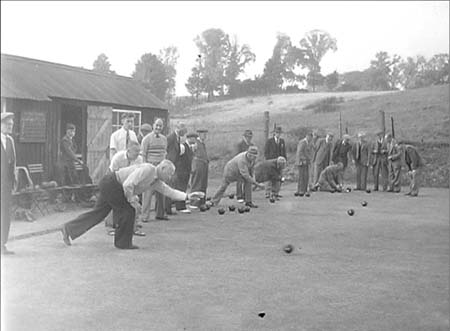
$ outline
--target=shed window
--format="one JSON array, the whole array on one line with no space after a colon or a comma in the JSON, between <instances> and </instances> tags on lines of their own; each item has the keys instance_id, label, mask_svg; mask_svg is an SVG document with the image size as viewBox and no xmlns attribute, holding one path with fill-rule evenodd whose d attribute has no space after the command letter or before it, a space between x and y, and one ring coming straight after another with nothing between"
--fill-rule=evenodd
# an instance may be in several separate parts
<instances>
[{"instance_id":1,"label":"shed window","mask_svg":"<svg viewBox=\"0 0 450 331\"><path fill-rule=\"evenodd\" d=\"M113 114L112 123L112 132L113 132L122 127L121 118L122 114L127 113L133 113L134 115L134 122L133 129L137 135L141 126L141 120L142 116L141 115L141 111L125 110L117 109L113 109L112 116Z\"/></svg>"}]
</instances>

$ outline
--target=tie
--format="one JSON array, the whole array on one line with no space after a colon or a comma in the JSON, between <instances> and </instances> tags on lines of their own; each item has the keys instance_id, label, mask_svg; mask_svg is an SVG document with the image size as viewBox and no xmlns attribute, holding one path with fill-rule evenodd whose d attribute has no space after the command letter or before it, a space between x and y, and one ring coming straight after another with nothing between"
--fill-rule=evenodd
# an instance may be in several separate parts
<instances>
[{"instance_id":1,"label":"tie","mask_svg":"<svg viewBox=\"0 0 450 331\"><path fill-rule=\"evenodd\" d=\"M359 160L360 152L361 148L361 144L359 143L358 142L356 157L357 160Z\"/></svg>"},{"instance_id":2,"label":"tie","mask_svg":"<svg viewBox=\"0 0 450 331\"><path fill-rule=\"evenodd\" d=\"M129 130L127 130L126 133L126 148L128 148L130 137Z\"/></svg>"}]
</instances>

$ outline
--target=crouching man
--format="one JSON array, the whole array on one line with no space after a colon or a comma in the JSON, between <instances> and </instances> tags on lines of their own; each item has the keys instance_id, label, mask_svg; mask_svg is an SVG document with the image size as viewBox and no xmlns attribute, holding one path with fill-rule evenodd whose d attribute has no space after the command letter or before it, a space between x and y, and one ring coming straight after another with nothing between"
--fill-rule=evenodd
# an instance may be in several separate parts
<instances>
[{"instance_id":1,"label":"crouching man","mask_svg":"<svg viewBox=\"0 0 450 331\"><path fill-rule=\"evenodd\" d=\"M406 166L408 176L410 180L410 187L409 192L404 195L413 197L417 197L419 192L420 180L422 173L422 169L425 164L422 158L419 154L414 146L407 144L401 141L399 144L400 151L402 152L403 162Z\"/></svg>"},{"instance_id":2,"label":"crouching man","mask_svg":"<svg viewBox=\"0 0 450 331\"><path fill-rule=\"evenodd\" d=\"M342 162L338 162L337 164L328 166L321 173L318 182L314 185L313 189L314 191L318 190L323 191L336 192L334 191L342 192L342 188L343 178L344 167Z\"/></svg>"},{"instance_id":3,"label":"crouching man","mask_svg":"<svg viewBox=\"0 0 450 331\"><path fill-rule=\"evenodd\" d=\"M234 182L240 181L244 183L244 189L245 205L254 208L259 207L252 202L252 184L254 184L261 188L265 187L264 185L259 183L252 177L253 173L253 170L258 153L258 148L255 146L250 146L248 151L240 153L233 158L225 165L222 183L220 187L212 199L212 204L217 205L220 201L224 193L229 185Z\"/></svg>"},{"instance_id":4,"label":"crouching man","mask_svg":"<svg viewBox=\"0 0 450 331\"><path fill-rule=\"evenodd\" d=\"M257 163L254 168L255 174L255 180L260 183L263 182L267 182L267 181L271 183L271 190L270 197L279 200L278 198L281 185L282 175L282 171L286 166L286 159L281 156L276 159L262 161Z\"/></svg>"},{"instance_id":5,"label":"crouching man","mask_svg":"<svg viewBox=\"0 0 450 331\"><path fill-rule=\"evenodd\" d=\"M146 191L155 191L176 201L181 201L191 199L193 200L205 197L203 192L193 192L189 194L173 189L164 182L169 182L175 171L173 163L168 160L163 160L156 167L148 163L122 168L117 171L111 172L107 174L100 180L99 185L100 194L94 209L80 215L75 219L64 224L61 230L63 235L63 240L66 245L71 245L70 239L76 239L93 227L103 221L110 211L113 210L113 217L118 222L114 237L114 246L121 249L134 249L139 248L132 244L134 222L136 213L140 214L142 208L139 202L138 195Z\"/></svg>"}]
</instances>

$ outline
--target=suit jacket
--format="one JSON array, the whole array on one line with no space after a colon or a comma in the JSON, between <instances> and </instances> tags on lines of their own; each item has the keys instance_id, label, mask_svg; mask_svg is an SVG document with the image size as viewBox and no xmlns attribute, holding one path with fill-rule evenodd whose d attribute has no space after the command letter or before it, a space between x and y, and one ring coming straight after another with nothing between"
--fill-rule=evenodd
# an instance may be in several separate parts
<instances>
[{"instance_id":1,"label":"suit jacket","mask_svg":"<svg viewBox=\"0 0 450 331\"><path fill-rule=\"evenodd\" d=\"M307 165L311 162L313 150L313 147L312 142L308 142L306 138L300 140L297 146L296 159L295 165L298 166L303 165Z\"/></svg>"},{"instance_id":2,"label":"suit jacket","mask_svg":"<svg viewBox=\"0 0 450 331\"><path fill-rule=\"evenodd\" d=\"M167 145L166 149L167 153L166 158L167 159L173 162L176 167L180 156L180 142L178 137L176 133L174 132L173 132L167 136Z\"/></svg>"},{"instance_id":3,"label":"suit jacket","mask_svg":"<svg viewBox=\"0 0 450 331\"><path fill-rule=\"evenodd\" d=\"M194 153L187 142L183 143L183 144L185 148L185 152L181 155L178 161L178 164L176 168L176 172L179 174L183 174L185 175L190 173L191 172L192 164Z\"/></svg>"},{"instance_id":4,"label":"suit jacket","mask_svg":"<svg viewBox=\"0 0 450 331\"><path fill-rule=\"evenodd\" d=\"M283 156L287 161L285 143L284 139L280 138L279 139L279 143L277 144L274 137L270 138L266 142L264 150L264 155L266 160L278 158L279 156Z\"/></svg>"},{"instance_id":5,"label":"suit jacket","mask_svg":"<svg viewBox=\"0 0 450 331\"><path fill-rule=\"evenodd\" d=\"M252 174L255 163L250 161L246 156L246 152L242 152L237 155L226 163L224 170L224 177L231 181L235 181L239 180L243 178L247 182L256 183L256 181L252 178Z\"/></svg>"},{"instance_id":6,"label":"suit jacket","mask_svg":"<svg viewBox=\"0 0 450 331\"><path fill-rule=\"evenodd\" d=\"M281 175L281 170L277 165L277 159L273 159L271 160L267 160L261 161L257 163L256 164L254 168L255 176L255 180L260 183L260 182L271 181L280 181L282 176Z\"/></svg>"},{"instance_id":7,"label":"suit jacket","mask_svg":"<svg viewBox=\"0 0 450 331\"><path fill-rule=\"evenodd\" d=\"M325 138L320 138L316 143L313 157L313 161L314 163L323 165L328 166L330 162L331 158L332 146L332 142L327 143Z\"/></svg>"},{"instance_id":8,"label":"suit jacket","mask_svg":"<svg viewBox=\"0 0 450 331\"><path fill-rule=\"evenodd\" d=\"M351 153L354 161L357 166L367 166L369 165L370 157L370 148L368 143L366 142L357 142L353 144Z\"/></svg>"},{"instance_id":9,"label":"suit jacket","mask_svg":"<svg viewBox=\"0 0 450 331\"><path fill-rule=\"evenodd\" d=\"M419 168L424 166L425 164L422 158L417 151L415 147L410 145L406 145L403 152L403 161L404 163L410 171L415 170Z\"/></svg>"},{"instance_id":10,"label":"suit jacket","mask_svg":"<svg viewBox=\"0 0 450 331\"><path fill-rule=\"evenodd\" d=\"M331 165L325 168L321 173L319 178L319 182L325 183L325 182L329 184L332 188L336 188L336 186L342 183L343 173L343 171L338 169L338 167L335 163L335 165Z\"/></svg>"},{"instance_id":11,"label":"suit jacket","mask_svg":"<svg viewBox=\"0 0 450 331\"><path fill-rule=\"evenodd\" d=\"M337 140L335 145L333 149L332 157L332 161L336 164L339 162L343 162L344 168L346 168L348 163L348 154L352 147L350 143L343 145L343 141L344 140L341 139Z\"/></svg>"},{"instance_id":12,"label":"suit jacket","mask_svg":"<svg viewBox=\"0 0 450 331\"><path fill-rule=\"evenodd\" d=\"M248 144L244 138L237 144L237 153L236 155L240 153L248 150L249 146L255 145L252 143Z\"/></svg>"},{"instance_id":13,"label":"suit jacket","mask_svg":"<svg viewBox=\"0 0 450 331\"><path fill-rule=\"evenodd\" d=\"M370 150L371 155L370 160L371 158L370 164L373 166L376 162L378 158L382 158L386 160L387 160L388 148L386 141L383 139L381 143L377 140L374 141L371 146L371 152Z\"/></svg>"},{"instance_id":14,"label":"suit jacket","mask_svg":"<svg viewBox=\"0 0 450 331\"><path fill-rule=\"evenodd\" d=\"M16 158L15 148L14 141L12 137L6 134L6 148L3 147L3 144L1 144L1 180L2 192L4 192L3 189L10 191L14 185L15 180Z\"/></svg>"},{"instance_id":15,"label":"suit jacket","mask_svg":"<svg viewBox=\"0 0 450 331\"><path fill-rule=\"evenodd\" d=\"M402 152L399 147L396 141L393 139L389 145L388 143L388 157L392 157L390 161L392 165L393 166L397 168L397 167L401 167L402 163Z\"/></svg>"},{"instance_id":16,"label":"suit jacket","mask_svg":"<svg viewBox=\"0 0 450 331\"><path fill-rule=\"evenodd\" d=\"M65 164L73 164L73 163L78 161L76 154L77 147L74 141L66 135L61 139L61 162Z\"/></svg>"}]
</instances>

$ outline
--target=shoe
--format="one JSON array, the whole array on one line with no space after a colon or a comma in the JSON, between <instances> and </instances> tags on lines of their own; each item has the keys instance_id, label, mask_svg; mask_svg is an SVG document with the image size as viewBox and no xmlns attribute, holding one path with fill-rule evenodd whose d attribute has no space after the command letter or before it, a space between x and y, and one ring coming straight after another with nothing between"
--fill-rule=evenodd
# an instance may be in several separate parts
<instances>
[{"instance_id":1,"label":"shoe","mask_svg":"<svg viewBox=\"0 0 450 331\"><path fill-rule=\"evenodd\" d=\"M270 194L265 194L265 198L267 199L270 198Z\"/></svg>"},{"instance_id":2,"label":"shoe","mask_svg":"<svg viewBox=\"0 0 450 331\"><path fill-rule=\"evenodd\" d=\"M240 203L244 202L244 199L241 198L236 200L238 201L236 202Z\"/></svg>"},{"instance_id":3,"label":"shoe","mask_svg":"<svg viewBox=\"0 0 450 331\"><path fill-rule=\"evenodd\" d=\"M158 216L154 218L157 220L163 220L167 221L170 219L166 216L158 217Z\"/></svg>"},{"instance_id":4,"label":"shoe","mask_svg":"<svg viewBox=\"0 0 450 331\"><path fill-rule=\"evenodd\" d=\"M71 243L69 235L67 232L67 230L64 225L61 229L62 234L63 238L63 242L68 246L71 246Z\"/></svg>"},{"instance_id":5,"label":"shoe","mask_svg":"<svg viewBox=\"0 0 450 331\"><path fill-rule=\"evenodd\" d=\"M1 250L1 254L4 255L12 255L16 254L14 252L9 250L4 246L3 247Z\"/></svg>"},{"instance_id":6,"label":"shoe","mask_svg":"<svg viewBox=\"0 0 450 331\"><path fill-rule=\"evenodd\" d=\"M300 193L299 192L295 192L294 195L296 197L300 196Z\"/></svg>"},{"instance_id":7,"label":"shoe","mask_svg":"<svg viewBox=\"0 0 450 331\"><path fill-rule=\"evenodd\" d=\"M169 212L171 213L167 213L167 215L177 215L177 212Z\"/></svg>"},{"instance_id":8,"label":"shoe","mask_svg":"<svg viewBox=\"0 0 450 331\"><path fill-rule=\"evenodd\" d=\"M403 195L408 196L412 195L411 192L406 193Z\"/></svg>"},{"instance_id":9,"label":"shoe","mask_svg":"<svg viewBox=\"0 0 450 331\"><path fill-rule=\"evenodd\" d=\"M246 204L245 202L245 206L247 206L251 208L258 208L258 206L251 202L247 202Z\"/></svg>"},{"instance_id":10,"label":"shoe","mask_svg":"<svg viewBox=\"0 0 450 331\"><path fill-rule=\"evenodd\" d=\"M394 190L392 189L388 189L387 192L394 192Z\"/></svg>"},{"instance_id":11,"label":"shoe","mask_svg":"<svg viewBox=\"0 0 450 331\"><path fill-rule=\"evenodd\" d=\"M185 210L179 210L180 213L189 214L191 213L191 210L187 209L183 209Z\"/></svg>"},{"instance_id":12,"label":"shoe","mask_svg":"<svg viewBox=\"0 0 450 331\"><path fill-rule=\"evenodd\" d=\"M116 248L122 249L126 250L139 249L139 246L133 245L132 245L128 247L117 247L116 245Z\"/></svg>"},{"instance_id":13,"label":"shoe","mask_svg":"<svg viewBox=\"0 0 450 331\"><path fill-rule=\"evenodd\" d=\"M275 197L278 198L282 198L282 195L278 194L276 194Z\"/></svg>"},{"instance_id":14,"label":"shoe","mask_svg":"<svg viewBox=\"0 0 450 331\"><path fill-rule=\"evenodd\" d=\"M135 232L134 230L134 235L139 236L146 236L146 234L140 230L136 230Z\"/></svg>"},{"instance_id":15,"label":"shoe","mask_svg":"<svg viewBox=\"0 0 450 331\"><path fill-rule=\"evenodd\" d=\"M298 196L303 197L304 195L304 193L300 193L299 191Z\"/></svg>"}]
</instances>

